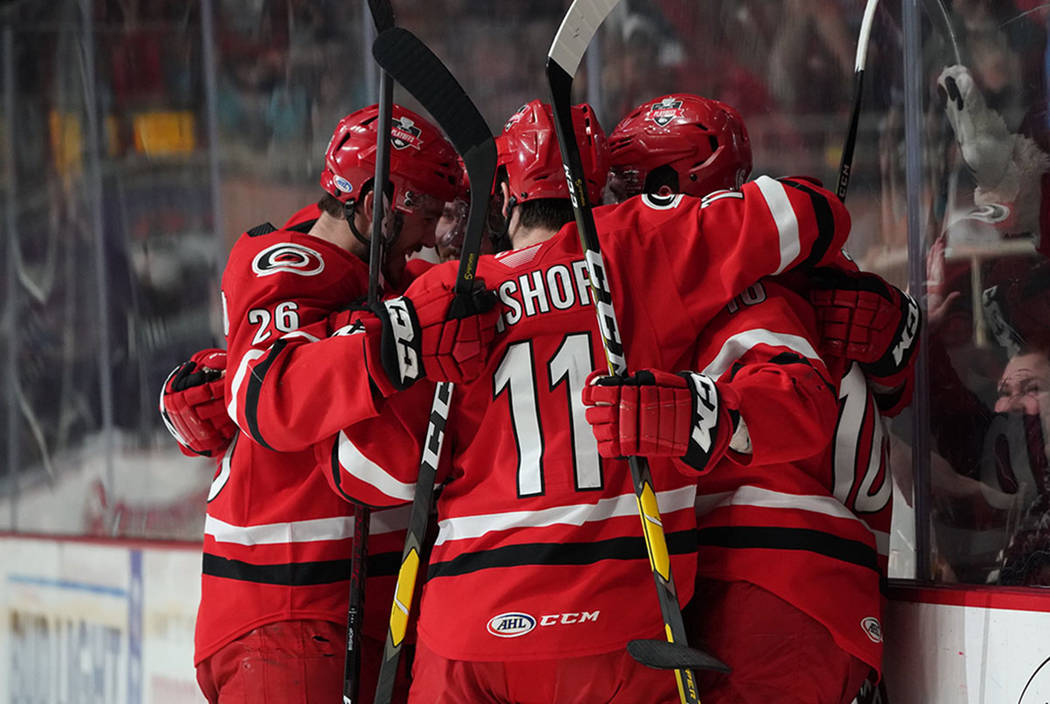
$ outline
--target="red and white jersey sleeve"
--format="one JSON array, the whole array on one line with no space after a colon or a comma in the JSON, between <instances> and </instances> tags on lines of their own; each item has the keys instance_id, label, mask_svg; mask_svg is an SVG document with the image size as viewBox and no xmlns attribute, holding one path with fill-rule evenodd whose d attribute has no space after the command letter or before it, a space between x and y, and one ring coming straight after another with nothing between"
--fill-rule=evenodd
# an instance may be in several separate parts
<instances>
[{"instance_id":1,"label":"red and white jersey sleeve","mask_svg":"<svg viewBox=\"0 0 1050 704\"><path fill-rule=\"evenodd\" d=\"M857 365L832 380L816 352L812 311L795 295L767 280L744 295L704 334L697 368L715 377L737 404L754 448L750 459L732 453L700 480L697 504L702 576L724 580L745 580L767 589L824 624L843 648L877 669L881 667L881 580L885 569L891 506L891 481L887 468L888 446L880 414Z\"/></svg>"},{"instance_id":2,"label":"red and white jersey sleeve","mask_svg":"<svg viewBox=\"0 0 1050 704\"><path fill-rule=\"evenodd\" d=\"M426 380L420 380L404 391L388 399L379 415L356 422L351 428L324 439L314 446L317 463L324 471L332 490L345 499L373 507L390 507L412 502L434 399L435 384ZM437 484L442 483L447 473L448 444L444 444L440 463L433 451L427 459L439 470ZM443 392L442 399L447 408L449 397ZM438 428L444 432L443 424Z\"/></svg>"},{"instance_id":3,"label":"red and white jersey sleeve","mask_svg":"<svg viewBox=\"0 0 1050 704\"><path fill-rule=\"evenodd\" d=\"M795 179L775 180L764 175L745 184L740 191L717 191L699 199L681 195L665 197L642 195L618 205L595 209L595 218L621 333L628 342L661 350L661 369L668 369L686 350L691 349L698 335L731 299L757 280L803 266L821 266L839 259L850 230L849 212L833 194L807 180ZM641 368L630 353L626 359L633 369Z\"/></svg>"},{"instance_id":4,"label":"red and white jersey sleeve","mask_svg":"<svg viewBox=\"0 0 1050 704\"><path fill-rule=\"evenodd\" d=\"M814 341L812 312L799 296L770 281L755 283L730 303L725 312L717 317L699 338L696 370L714 379L727 406L738 411L750 436L751 451L747 456L732 454L735 461L746 464L769 465L806 459L829 444L834 429L836 412L835 385Z\"/></svg>"},{"instance_id":5,"label":"red and white jersey sleeve","mask_svg":"<svg viewBox=\"0 0 1050 704\"><path fill-rule=\"evenodd\" d=\"M327 337L330 329L329 314L366 295L368 270L364 262L333 244L292 229L274 230L272 226L243 234L231 252L222 282L229 362L226 378L228 413L242 431L265 448L281 451L299 451L334 433L353 419L375 415L370 383L364 367L364 335Z\"/></svg>"}]
</instances>

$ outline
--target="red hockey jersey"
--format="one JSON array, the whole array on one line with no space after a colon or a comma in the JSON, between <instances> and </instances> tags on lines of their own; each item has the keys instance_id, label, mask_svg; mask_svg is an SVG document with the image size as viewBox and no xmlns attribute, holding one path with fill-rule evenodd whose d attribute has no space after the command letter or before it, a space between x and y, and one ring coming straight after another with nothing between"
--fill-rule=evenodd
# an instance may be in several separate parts
<instances>
[{"instance_id":1,"label":"red hockey jersey","mask_svg":"<svg viewBox=\"0 0 1050 704\"><path fill-rule=\"evenodd\" d=\"M195 639L197 664L236 637L263 624L290 619L321 619L344 624L347 616L349 563L353 526L352 507L331 492L310 451L276 452L256 443L241 432L221 460L209 494L205 527L202 588ZM243 401L228 389L244 359L269 351L285 334L327 334L328 314L367 292L367 266L345 251L308 234L310 208L293 217L286 230L264 224L241 236L231 251L223 279L223 298L230 365L226 396L243 410ZM364 631L380 639L384 637L407 520L407 508L372 514ZM242 410L233 414L243 430L253 428Z\"/></svg>"},{"instance_id":2,"label":"red hockey jersey","mask_svg":"<svg viewBox=\"0 0 1050 704\"><path fill-rule=\"evenodd\" d=\"M579 395L588 372L603 365L603 355L575 226L570 224L548 241L479 261L478 276L497 291L502 305L502 329L485 374L477 381L454 389L444 445L450 460L440 463L439 531L430 559L420 614L419 636L431 649L448 658L478 660L535 659L606 652L622 648L633 637L661 637L661 622L640 528L629 470L625 462L599 459ZM833 196L808 184L760 178L739 192L720 192L703 199L640 197L595 213L616 308L631 368L669 368L694 346L699 333L733 297L762 275L835 256L848 233L848 215ZM409 406L395 396L378 417L350 427L321 446L320 456L329 459L340 491L370 503L389 506L410 500L430 405ZM680 599L685 603L693 592L696 476L665 461L651 463ZM456 272L447 265L422 278L416 285L448 285ZM828 436L833 426L834 395L826 384Z\"/></svg>"},{"instance_id":3,"label":"red hockey jersey","mask_svg":"<svg viewBox=\"0 0 1050 704\"><path fill-rule=\"evenodd\" d=\"M744 580L763 587L824 624L842 648L880 670L882 601L879 579L885 574L892 492L887 466L888 447L879 412L858 367L853 364L841 378L836 378L838 406L798 402L805 375L780 370L780 381L769 376L777 370L812 367L826 377L828 373L818 355L811 308L797 296L768 280L750 288L713 322L700 338L693 369L709 375L730 388L753 445L749 459L732 453L699 481L698 512L701 576L725 580Z\"/></svg>"},{"instance_id":4,"label":"red hockey jersey","mask_svg":"<svg viewBox=\"0 0 1050 704\"><path fill-rule=\"evenodd\" d=\"M803 179L776 180L763 176L744 185L741 191L717 191L701 199L684 196L638 196L618 205L594 210L605 253L606 265L621 329L627 339L656 349L661 361L670 363L692 345L699 330L736 294L760 278L803 266L828 265L839 260L851 224L845 207L831 193ZM232 393L231 415L254 440L274 449L294 451L326 439L365 416L365 408L378 413L365 370L365 335L342 335L319 340L314 335L288 336L265 351L256 350L242 359L229 388ZM587 276L581 253L566 273L557 269L548 282L539 271L528 281L502 283L509 318L527 317L570 303L566 296L588 298ZM629 305L644 291L646 306ZM570 223L566 237L576 242L575 226Z\"/></svg>"}]
</instances>

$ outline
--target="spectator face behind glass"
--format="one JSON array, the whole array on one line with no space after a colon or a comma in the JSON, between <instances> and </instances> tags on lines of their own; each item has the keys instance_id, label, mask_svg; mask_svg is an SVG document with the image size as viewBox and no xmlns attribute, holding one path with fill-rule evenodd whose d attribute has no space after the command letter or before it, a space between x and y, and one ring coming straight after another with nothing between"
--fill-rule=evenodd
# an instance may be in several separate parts
<instances>
[{"instance_id":1,"label":"spectator face behind glass","mask_svg":"<svg viewBox=\"0 0 1050 704\"><path fill-rule=\"evenodd\" d=\"M1031 433L1042 432L1044 456L1047 455L1046 438L1050 436L1047 420L1050 415L1050 361L1047 354L1041 351L1023 350L1008 361L1000 381L996 412L1021 415L1026 421L1026 434L1029 438L1030 481L1034 482L1034 496L1021 510L1018 523L1011 531L1011 537L1003 553L997 582L1004 585L1050 587L1050 488L1047 475L1047 463L1032 452L1038 453L1038 441L1033 449ZM1018 487L1019 494L1025 490Z\"/></svg>"},{"instance_id":2,"label":"spectator face behind glass","mask_svg":"<svg viewBox=\"0 0 1050 704\"><path fill-rule=\"evenodd\" d=\"M1048 402L1050 390L1050 361L1045 353L1038 351L1023 351L1009 360L1000 379L998 387L998 398L993 409L998 413L1018 412L1028 415L1042 415L1040 409L1045 408L1050 409Z\"/></svg>"}]
</instances>

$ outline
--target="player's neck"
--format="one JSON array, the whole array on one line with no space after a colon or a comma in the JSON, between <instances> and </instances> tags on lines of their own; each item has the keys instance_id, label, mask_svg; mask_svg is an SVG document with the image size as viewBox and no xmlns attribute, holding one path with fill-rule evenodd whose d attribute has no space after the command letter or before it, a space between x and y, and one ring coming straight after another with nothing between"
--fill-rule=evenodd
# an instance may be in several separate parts
<instances>
[{"instance_id":1,"label":"player's neck","mask_svg":"<svg viewBox=\"0 0 1050 704\"><path fill-rule=\"evenodd\" d=\"M512 249L520 249L546 241L555 235L558 231L543 227L525 228L519 227L509 234L511 243Z\"/></svg>"},{"instance_id":2,"label":"player's neck","mask_svg":"<svg viewBox=\"0 0 1050 704\"><path fill-rule=\"evenodd\" d=\"M309 231L310 235L327 241L346 250L366 262L368 261L368 249L366 245L355 238L351 232L345 220L336 218L323 211Z\"/></svg>"}]
</instances>

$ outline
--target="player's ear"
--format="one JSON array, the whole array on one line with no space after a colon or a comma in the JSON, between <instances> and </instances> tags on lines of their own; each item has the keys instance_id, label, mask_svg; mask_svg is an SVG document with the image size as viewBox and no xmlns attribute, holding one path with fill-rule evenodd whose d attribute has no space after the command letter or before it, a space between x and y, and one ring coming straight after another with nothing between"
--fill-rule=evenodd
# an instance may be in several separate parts
<instances>
[{"instance_id":1,"label":"player's ear","mask_svg":"<svg viewBox=\"0 0 1050 704\"><path fill-rule=\"evenodd\" d=\"M358 211L367 216L368 222L371 223L374 205L374 190L369 189L361 198L358 209Z\"/></svg>"},{"instance_id":2,"label":"player's ear","mask_svg":"<svg viewBox=\"0 0 1050 704\"><path fill-rule=\"evenodd\" d=\"M503 180L499 185L502 193L501 212L504 218L508 218L510 207L509 203L510 199L509 187L507 181Z\"/></svg>"}]
</instances>

